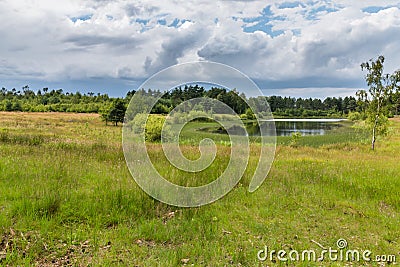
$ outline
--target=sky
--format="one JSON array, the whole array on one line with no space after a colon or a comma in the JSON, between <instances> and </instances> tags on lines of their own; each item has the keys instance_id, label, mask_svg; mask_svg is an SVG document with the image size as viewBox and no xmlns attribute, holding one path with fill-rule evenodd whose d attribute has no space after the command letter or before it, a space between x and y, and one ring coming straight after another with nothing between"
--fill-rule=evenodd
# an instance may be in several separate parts
<instances>
[{"instance_id":1,"label":"sky","mask_svg":"<svg viewBox=\"0 0 400 267\"><path fill-rule=\"evenodd\" d=\"M335 0L296 1L208 0L187 1L169 0L164 1L86 0L56 1L52 0L0 0L0 87L20 89L24 84L35 90L45 87L72 92L78 91L83 92L106 93L112 96L123 96L130 90L136 90L147 79L159 71L176 64L197 61L210 61L225 64L237 69L252 79L266 95L277 95L299 97L318 97L354 95L357 90L366 88L361 63L381 55L386 56L385 71L392 72L400 68L400 1L380 0Z\"/></svg>"}]
</instances>

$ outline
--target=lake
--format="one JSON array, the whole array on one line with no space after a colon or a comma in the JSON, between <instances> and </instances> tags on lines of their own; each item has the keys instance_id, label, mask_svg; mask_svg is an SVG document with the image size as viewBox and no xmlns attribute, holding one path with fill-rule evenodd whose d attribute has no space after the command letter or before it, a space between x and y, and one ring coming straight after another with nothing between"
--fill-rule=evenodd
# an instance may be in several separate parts
<instances>
[{"instance_id":1,"label":"lake","mask_svg":"<svg viewBox=\"0 0 400 267\"><path fill-rule=\"evenodd\" d=\"M291 136L295 132L299 132L303 135L325 135L328 131L344 126L340 123L347 119L274 119L276 130L276 136ZM255 136L260 135L260 129L257 123L249 123L245 125L247 131L250 136ZM267 127L267 133L272 133L268 129L271 125L271 120L265 120L260 122L260 127Z\"/></svg>"}]
</instances>

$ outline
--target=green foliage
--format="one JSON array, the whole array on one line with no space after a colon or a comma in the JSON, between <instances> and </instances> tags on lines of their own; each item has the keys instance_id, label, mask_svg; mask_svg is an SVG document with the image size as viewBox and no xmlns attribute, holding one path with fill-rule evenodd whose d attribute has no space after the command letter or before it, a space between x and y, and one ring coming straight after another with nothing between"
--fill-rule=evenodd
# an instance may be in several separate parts
<instances>
[{"instance_id":1,"label":"green foliage","mask_svg":"<svg viewBox=\"0 0 400 267\"><path fill-rule=\"evenodd\" d=\"M241 114L240 117L240 119L245 120L247 119L247 115L245 114Z\"/></svg>"},{"instance_id":2,"label":"green foliage","mask_svg":"<svg viewBox=\"0 0 400 267\"><path fill-rule=\"evenodd\" d=\"M291 136L290 145L290 146L295 147L297 147L301 137L302 137L302 134L299 132L293 132Z\"/></svg>"},{"instance_id":3,"label":"green foliage","mask_svg":"<svg viewBox=\"0 0 400 267\"><path fill-rule=\"evenodd\" d=\"M4 110L7 111L13 111L13 105L11 101L10 100L6 100L4 104Z\"/></svg>"},{"instance_id":4,"label":"green foliage","mask_svg":"<svg viewBox=\"0 0 400 267\"><path fill-rule=\"evenodd\" d=\"M165 117L161 116L157 116L153 115L148 117L146 124L145 136L145 140L149 142L156 142L161 141L161 137L162 129L163 126L165 121Z\"/></svg>"},{"instance_id":5,"label":"green foliage","mask_svg":"<svg viewBox=\"0 0 400 267\"><path fill-rule=\"evenodd\" d=\"M245 114L247 119L252 120L256 119L256 117L252 110L249 108L247 108Z\"/></svg>"},{"instance_id":6,"label":"green foliage","mask_svg":"<svg viewBox=\"0 0 400 267\"><path fill-rule=\"evenodd\" d=\"M211 116L209 115L211 114L207 114L205 111L197 110L194 109L194 110L189 111L187 118L187 121L195 120L200 121L207 121L207 117Z\"/></svg>"},{"instance_id":7,"label":"green foliage","mask_svg":"<svg viewBox=\"0 0 400 267\"><path fill-rule=\"evenodd\" d=\"M114 101L109 112L109 117L108 115L109 120L115 123L116 126L118 123L119 122L123 123L126 109L125 105L123 101L119 99L118 99Z\"/></svg>"},{"instance_id":8,"label":"green foliage","mask_svg":"<svg viewBox=\"0 0 400 267\"><path fill-rule=\"evenodd\" d=\"M276 116L288 117L321 117L328 116L332 115L340 117L348 113L357 109L357 99L351 96L342 98L343 97L328 97L323 100L316 98L315 99L309 98L299 98L275 96L265 97L270 106L271 110Z\"/></svg>"},{"instance_id":9,"label":"green foliage","mask_svg":"<svg viewBox=\"0 0 400 267\"><path fill-rule=\"evenodd\" d=\"M167 114L171 111L170 110L166 105L159 103L155 103L157 104L153 107L152 112L152 113L159 114Z\"/></svg>"},{"instance_id":10,"label":"green foliage","mask_svg":"<svg viewBox=\"0 0 400 267\"><path fill-rule=\"evenodd\" d=\"M99 94L95 95L92 93L84 94L78 93L64 93L62 89L49 91L46 87L36 93L34 91L30 90L28 86L24 86L20 92L15 89L9 90L5 88L0 89L0 111L17 111L40 112L66 112L89 113L98 113L103 106L111 103L113 99L111 99L105 94L103 95Z\"/></svg>"},{"instance_id":11,"label":"green foliage","mask_svg":"<svg viewBox=\"0 0 400 267\"><path fill-rule=\"evenodd\" d=\"M157 142L161 141L162 130L165 122L166 118L165 116L157 115L149 115L142 113L138 113L132 121L128 122L128 126L131 128L134 133L139 134L144 134L146 142ZM164 131L165 137L167 141L170 137L171 130L170 132L170 126L166 125Z\"/></svg>"},{"instance_id":12,"label":"green foliage","mask_svg":"<svg viewBox=\"0 0 400 267\"><path fill-rule=\"evenodd\" d=\"M391 107L390 99L395 90L399 90L400 74L400 70L396 71L392 74L384 74L384 63L385 59L384 56L380 56L375 60L371 59L368 61L361 64L361 69L367 71L365 78L366 82L369 87L369 95L372 99L368 99L368 94L364 91L360 91L358 94L361 99L365 99L365 105L367 117L366 122L372 133L372 138L371 147L373 150L375 146L376 136L380 134L384 134L387 130L387 125L388 123L387 116Z\"/></svg>"},{"instance_id":13,"label":"green foliage","mask_svg":"<svg viewBox=\"0 0 400 267\"><path fill-rule=\"evenodd\" d=\"M125 113L126 111L126 107L124 102L122 99L116 98L108 107L104 109L102 114L101 115L103 119L107 122L110 121L114 123L116 127L120 121L121 124L122 123L124 122Z\"/></svg>"},{"instance_id":14,"label":"green foliage","mask_svg":"<svg viewBox=\"0 0 400 267\"><path fill-rule=\"evenodd\" d=\"M130 126L134 133L140 133L144 132L147 119L148 115L144 113L140 113L136 115L133 120L128 123L129 127Z\"/></svg>"},{"instance_id":15,"label":"green foliage","mask_svg":"<svg viewBox=\"0 0 400 267\"><path fill-rule=\"evenodd\" d=\"M170 92L161 93L160 91L155 91L150 89L146 91L143 88L135 93L140 95L140 99L136 99L136 105L132 107L127 112L127 118L132 119L130 114L135 114L143 112L150 112L154 114L165 114L185 101L195 97L207 97L216 99L228 105L239 115L244 114L249 107L244 100L246 100L245 94L239 94L236 90L228 91L226 89L213 87L207 91L202 87L189 85L191 86L177 87ZM340 117L352 111L356 111L358 107L356 98L352 97L337 98L328 97L324 100L308 98L309 99L275 96L261 97L269 103L271 110L276 116L283 117ZM247 100L253 103L257 106L257 98L252 97ZM160 98L150 111L150 103L156 100L154 98Z\"/></svg>"},{"instance_id":16,"label":"green foliage","mask_svg":"<svg viewBox=\"0 0 400 267\"><path fill-rule=\"evenodd\" d=\"M155 96L153 96L153 92L152 94L150 89L148 93L143 89L142 89L138 91L134 94L137 96L135 103L135 105L128 105L128 108L126 112L126 116L128 121L134 120L133 119L136 114L143 113L150 113L151 111L151 106L155 101Z\"/></svg>"},{"instance_id":17,"label":"green foliage","mask_svg":"<svg viewBox=\"0 0 400 267\"><path fill-rule=\"evenodd\" d=\"M55 90L51 90L44 88L35 92L28 87L30 86L24 86L21 91L15 89L9 90L5 88L0 89L0 111L56 112L93 113L100 113L107 122L106 114L110 105L117 99L111 98L106 94L95 94L90 92L86 94L65 92L61 89ZM143 89L136 91L129 91L124 99L126 105L134 94L141 97L135 101L136 105L130 107L127 111L126 116L129 121L133 119L134 114L142 113L163 114L167 114L178 105L187 100L198 97L207 97L216 99L228 105L239 115L244 114L249 107L245 101L246 97L243 93L239 94L235 89L230 91L223 88L212 87L208 92L204 87L197 85L187 85L183 87L177 87L169 92L162 92L158 90L147 89L147 91ZM340 117L353 111L360 111L361 107L361 102L352 97L337 98L328 97L324 100L308 98L297 98L276 96L260 97L269 103L271 110L275 116L282 117ZM393 106L391 113L397 115L400 111L400 94L393 96L390 100ZM247 101L257 103L256 98L250 97ZM154 102L157 97L159 99L152 108L150 104Z\"/></svg>"},{"instance_id":18,"label":"green foliage","mask_svg":"<svg viewBox=\"0 0 400 267\"><path fill-rule=\"evenodd\" d=\"M389 122L388 117L382 114L381 113L378 117L368 116L366 119L366 126L370 131L370 132L374 131L374 126L375 128L375 132L377 136L383 136L387 135L389 127Z\"/></svg>"},{"instance_id":19,"label":"green foliage","mask_svg":"<svg viewBox=\"0 0 400 267\"><path fill-rule=\"evenodd\" d=\"M362 113L355 111L354 112L350 112L347 117L349 120L353 121L357 121L366 119L365 114L366 113Z\"/></svg>"},{"instance_id":20,"label":"green foliage","mask_svg":"<svg viewBox=\"0 0 400 267\"><path fill-rule=\"evenodd\" d=\"M13 111L22 111L22 107L19 101L17 101L13 103L12 108Z\"/></svg>"}]
</instances>

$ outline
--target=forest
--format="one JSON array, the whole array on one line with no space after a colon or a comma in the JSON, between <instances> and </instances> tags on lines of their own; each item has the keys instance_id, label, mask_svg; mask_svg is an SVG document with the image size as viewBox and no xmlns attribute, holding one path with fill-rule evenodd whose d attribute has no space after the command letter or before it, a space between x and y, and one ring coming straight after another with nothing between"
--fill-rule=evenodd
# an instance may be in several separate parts
<instances>
[{"instance_id":1,"label":"forest","mask_svg":"<svg viewBox=\"0 0 400 267\"><path fill-rule=\"evenodd\" d=\"M117 108L121 114L125 111L130 99L136 92L135 90L129 91L124 98L111 97L106 94L95 93L65 92L61 89L55 90L50 90L45 88L34 91L27 85L20 90L14 88L10 90L3 87L0 91L0 111L50 112L96 113L102 114L102 117L107 121L122 122L121 118L113 118L111 114ZM276 96L265 96L270 106L271 110L276 117L343 117L347 115L351 112L362 112L364 107L369 100L363 97L362 90L355 97L351 96L341 97L328 97L323 100L316 98L300 98ZM207 90L202 86L196 85L184 85L186 86L177 87L168 92L162 92L158 90L147 89L149 90L140 89L139 92L145 96L150 97L162 97L153 108L152 113L157 114L168 114L174 107L187 100L198 97L208 97L219 100L228 105L239 114L245 114L248 106L242 99L247 99L244 93L240 94L235 90L228 90L224 88L213 87ZM388 98L390 108L385 112L388 117L399 114L400 108L400 93L396 92ZM255 100L250 97L249 101Z\"/></svg>"}]
</instances>

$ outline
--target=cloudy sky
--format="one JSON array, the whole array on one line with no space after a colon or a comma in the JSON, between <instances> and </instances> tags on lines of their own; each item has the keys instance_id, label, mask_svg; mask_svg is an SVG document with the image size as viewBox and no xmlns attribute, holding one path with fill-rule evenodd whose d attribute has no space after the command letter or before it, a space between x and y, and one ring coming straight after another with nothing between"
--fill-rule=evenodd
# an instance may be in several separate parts
<instances>
[{"instance_id":1,"label":"cloudy sky","mask_svg":"<svg viewBox=\"0 0 400 267\"><path fill-rule=\"evenodd\" d=\"M27 84L34 90L46 87L53 89L62 88L67 91L96 92L107 93L112 96L123 96L129 90L135 89L151 75L174 64L201 60L223 63L236 68L253 79L266 95L287 95L299 97L318 97L352 95L357 89L365 87L359 63L382 54L386 57L386 72L400 68L400 1L341 0L289 1L272 0L266 1L236 0L161 1L149 0L85 0L56 1L52 0L0 0L0 86L18 89Z\"/></svg>"}]
</instances>

